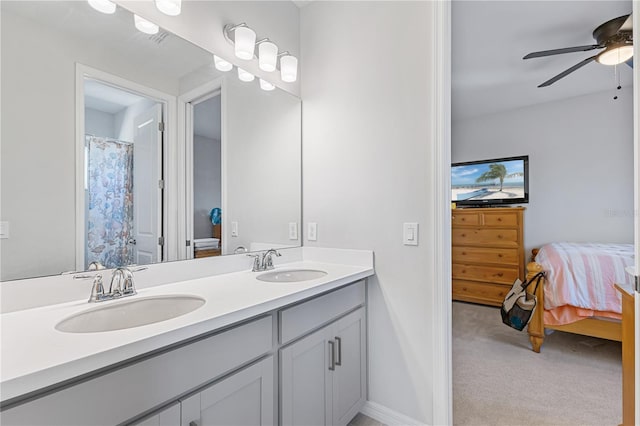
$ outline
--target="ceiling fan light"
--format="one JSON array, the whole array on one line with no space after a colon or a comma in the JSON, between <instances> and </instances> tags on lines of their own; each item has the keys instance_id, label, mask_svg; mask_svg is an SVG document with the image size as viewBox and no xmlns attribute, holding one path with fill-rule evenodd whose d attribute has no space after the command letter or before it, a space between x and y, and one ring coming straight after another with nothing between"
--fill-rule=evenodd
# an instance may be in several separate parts
<instances>
[{"instance_id":1,"label":"ceiling fan light","mask_svg":"<svg viewBox=\"0 0 640 426\"><path fill-rule=\"evenodd\" d=\"M623 45L619 45L608 48L597 56L596 61L604 65L617 65L623 63L627 61L633 57L633 45L625 44Z\"/></svg>"}]
</instances>

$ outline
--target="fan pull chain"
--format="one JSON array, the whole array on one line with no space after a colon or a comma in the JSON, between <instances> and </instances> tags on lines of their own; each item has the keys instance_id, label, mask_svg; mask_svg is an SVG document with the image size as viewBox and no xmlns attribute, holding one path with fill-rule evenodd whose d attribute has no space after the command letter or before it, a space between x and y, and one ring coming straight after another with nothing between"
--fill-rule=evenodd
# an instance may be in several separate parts
<instances>
[{"instance_id":1,"label":"fan pull chain","mask_svg":"<svg viewBox=\"0 0 640 426\"><path fill-rule=\"evenodd\" d=\"M620 74L618 71L618 64L614 65L614 82L617 82L616 90L621 90ZM616 95L615 93L613 99L616 100L618 99L617 93Z\"/></svg>"}]
</instances>

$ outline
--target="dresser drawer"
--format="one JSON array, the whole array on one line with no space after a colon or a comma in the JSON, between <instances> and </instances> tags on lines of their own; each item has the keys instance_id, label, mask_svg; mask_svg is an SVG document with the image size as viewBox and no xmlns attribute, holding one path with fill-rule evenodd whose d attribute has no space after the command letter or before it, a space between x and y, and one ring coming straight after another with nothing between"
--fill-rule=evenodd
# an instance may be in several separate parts
<instances>
[{"instance_id":1,"label":"dresser drawer","mask_svg":"<svg viewBox=\"0 0 640 426\"><path fill-rule=\"evenodd\" d=\"M459 280L454 279L452 283L452 299L454 300L470 302L496 306L501 306L503 301L511 287L504 285L485 283L480 283L471 281Z\"/></svg>"},{"instance_id":2,"label":"dresser drawer","mask_svg":"<svg viewBox=\"0 0 640 426\"><path fill-rule=\"evenodd\" d=\"M482 220L483 225L490 227L514 227L518 226L519 222L519 215L512 212L498 212L494 213L490 212L491 213L487 212L483 214Z\"/></svg>"},{"instance_id":3,"label":"dresser drawer","mask_svg":"<svg viewBox=\"0 0 640 426\"><path fill-rule=\"evenodd\" d=\"M519 265L519 250L516 248L500 248L476 247L454 246L452 249L452 259L454 263L490 263L504 265Z\"/></svg>"},{"instance_id":4,"label":"dresser drawer","mask_svg":"<svg viewBox=\"0 0 640 426\"><path fill-rule=\"evenodd\" d=\"M482 229L452 229L452 245L484 245L494 247L510 247L519 248L519 239L518 230L514 229L491 229L486 228Z\"/></svg>"},{"instance_id":5,"label":"dresser drawer","mask_svg":"<svg viewBox=\"0 0 640 426\"><path fill-rule=\"evenodd\" d=\"M473 213L456 211L454 210L452 213L452 226L461 225L477 225L481 224L481 214L473 212Z\"/></svg>"},{"instance_id":6,"label":"dresser drawer","mask_svg":"<svg viewBox=\"0 0 640 426\"><path fill-rule=\"evenodd\" d=\"M452 266L452 279L458 279L505 284L511 285L519 275L519 268L516 266L508 266L504 267L480 265L460 264L454 263Z\"/></svg>"}]
</instances>

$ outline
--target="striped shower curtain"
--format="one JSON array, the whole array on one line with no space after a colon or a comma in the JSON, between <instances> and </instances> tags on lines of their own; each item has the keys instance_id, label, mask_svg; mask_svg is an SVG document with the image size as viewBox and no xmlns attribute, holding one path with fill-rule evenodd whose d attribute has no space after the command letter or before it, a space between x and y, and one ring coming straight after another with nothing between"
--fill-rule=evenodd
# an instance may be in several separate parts
<instances>
[{"instance_id":1,"label":"striped shower curtain","mask_svg":"<svg viewBox=\"0 0 640 426\"><path fill-rule=\"evenodd\" d=\"M88 149L87 163L88 177L87 236L86 265L96 260L108 268L112 268L133 263L133 248L128 245L128 240L133 237L133 147L131 143L87 135L86 142Z\"/></svg>"}]
</instances>

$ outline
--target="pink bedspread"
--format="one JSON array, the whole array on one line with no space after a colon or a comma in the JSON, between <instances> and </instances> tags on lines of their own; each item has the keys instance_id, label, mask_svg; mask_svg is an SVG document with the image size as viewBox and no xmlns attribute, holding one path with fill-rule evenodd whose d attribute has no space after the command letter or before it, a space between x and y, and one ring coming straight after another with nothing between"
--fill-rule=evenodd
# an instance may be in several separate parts
<instances>
[{"instance_id":1,"label":"pink bedspread","mask_svg":"<svg viewBox=\"0 0 640 426\"><path fill-rule=\"evenodd\" d=\"M542 247L535 259L548 272L544 290L544 324L567 324L588 317L597 316L620 319L621 315L621 296L613 286L614 282L629 287L633 285L631 276L625 271L625 267L634 265L634 244L567 243L550 243Z\"/></svg>"}]
</instances>

